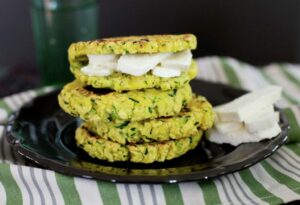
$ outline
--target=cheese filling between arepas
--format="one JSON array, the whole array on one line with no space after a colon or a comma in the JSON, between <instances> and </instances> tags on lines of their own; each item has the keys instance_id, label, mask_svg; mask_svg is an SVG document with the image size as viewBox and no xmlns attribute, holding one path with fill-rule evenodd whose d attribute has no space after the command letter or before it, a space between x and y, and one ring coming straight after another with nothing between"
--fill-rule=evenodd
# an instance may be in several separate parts
<instances>
[{"instance_id":1,"label":"cheese filling between arepas","mask_svg":"<svg viewBox=\"0 0 300 205\"><path fill-rule=\"evenodd\" d=\"M181 52L171 53L141 54L127 54L123 55L105 54L99 54L87 55L89 61L88 65L81 68L81 72L89 76L108 76L115 72L118 72L135 76L141 76L151 71L153 75L161 77L175 77L180 76L182 72L186 71L190 67L192 60L192 54L190 50L180 51Z\"/></svg>"}]
</instances>

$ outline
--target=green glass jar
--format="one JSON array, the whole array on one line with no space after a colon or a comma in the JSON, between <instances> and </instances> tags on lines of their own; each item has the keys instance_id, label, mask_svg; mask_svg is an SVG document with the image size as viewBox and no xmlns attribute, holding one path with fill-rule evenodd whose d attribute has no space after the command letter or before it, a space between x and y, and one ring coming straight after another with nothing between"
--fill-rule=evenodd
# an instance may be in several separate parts
<instances>
[{"instance_id":1,"label":"green glass jar","mask_svg":"<svg viewBox=\"0 0 300 205\"><path fill-rule=\"evenodd\" d=\"M94 39L98 38L99 26L99 8L97 0L31 0L31 8L32 24L36 49L38 64L42 76L43 84L49 85L52 84L62 84L72 80L73 78L69 70L69 66L67 54L67 49L72 42L82 41Z\"/></svg>"}]
</instances>

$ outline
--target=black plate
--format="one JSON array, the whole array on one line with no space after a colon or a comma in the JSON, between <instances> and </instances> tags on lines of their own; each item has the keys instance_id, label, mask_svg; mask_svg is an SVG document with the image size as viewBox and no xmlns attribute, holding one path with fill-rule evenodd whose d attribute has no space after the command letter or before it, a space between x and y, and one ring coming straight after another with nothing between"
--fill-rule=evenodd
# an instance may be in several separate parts
<instances>
[{"instance_id":1,"label":"black plate","mask_svg":"<svg viewBox=\"0 0 300 205\"><path fill-rule=\"evenodd\" d=\"M20 154L33 161L40 166L52 169L59 172L82 177L100 179L115 182L132 182L171 183L185 181L197 180L210 178L237 171L250 166L269 156L277 150L287 139L288 122L284 114L280 111L280 123L282 131L278 136L270 140L265 140L260 142L243 144L237 147L226 145L219 145L203 140L196 149L179 158L161 163L146 164L124 163L111 163L104 161L93 159L76 147L74 140L74 132L80 121L71 117L63 112L59 107L57 101L57 95L59 91L55 91L46 95L37 98L32 102L26 105L21 109L12 126L8 126L8 140ZM206 82L197 80L192 82L193 91L207 97L212 104L216 105L230 101L246 92L225 85Z\"/></svg>"}]
</instances>

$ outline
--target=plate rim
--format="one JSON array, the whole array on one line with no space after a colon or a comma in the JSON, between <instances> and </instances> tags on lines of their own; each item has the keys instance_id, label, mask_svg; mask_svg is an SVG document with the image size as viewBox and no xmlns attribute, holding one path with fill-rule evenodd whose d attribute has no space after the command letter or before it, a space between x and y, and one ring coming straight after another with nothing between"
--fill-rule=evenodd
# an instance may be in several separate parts
<instances>
[{"instance_id":1,"label":"plate rim","mask_svg":"<svg viewBox=\"0 0 300 205\"><path fill-rule=\"evenodd\" d=\"M14 123L8 124L5 128L5 135L8 142L18 153L38 166L45 168L49 168L54 171L72 176L81 177L91 179L96 179L105 181L125 183L175 183L210 179L242 170L254 165L272 155L284 144L285 144L288 138L288 131L290 127L287 118L281 109L276 108L280 114L280 119L282 122L281 126L282 130L279 135L267 141L279 140L275 147L270 148L270 145L256 154L262 154L262 157L256 158L253 156L244 161L231 165L236 167L229 171L223 170L228 166L224 167L217 173L214 167L214 171L205 171L212 173L203 174L204 170L193 171L195 172L181 174L157 175L140 175L140 174L132 176L128 175L121 175L109 174L102 172L96 172L68 166L58 163L54 160L49 159L41 154L34 152L23 147L19 139L12 131L13 127L17 122L15 121L22 109L29 106L35 101L59 90L58 88L48 93L39 96L26 103L20 108L18 112L14 113L12 119L7 120ZM225 85L230 88L235 90L244 91L244 90L235 88ZM220 83L208 82L209 83L224 85Z\"/></svg>"}]
</instances>

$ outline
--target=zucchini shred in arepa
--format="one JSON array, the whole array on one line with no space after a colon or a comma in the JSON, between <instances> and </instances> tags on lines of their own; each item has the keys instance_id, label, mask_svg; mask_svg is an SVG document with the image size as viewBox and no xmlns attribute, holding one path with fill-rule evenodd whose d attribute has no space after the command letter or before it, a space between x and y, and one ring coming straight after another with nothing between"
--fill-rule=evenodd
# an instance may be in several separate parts
<instances>
[{"instance_id":1,"label":"zucchini shred in arepa","mask_svg":"<svg viewBox=\"0 0 300 205\"><path fill-rule=\"evenodd\" d=\"M90 85L95 88L109 88L117 91L130 90L135 90L151 88L155 88L163 90L168 90L177 89L189 83L192 79L196 77L197 73L197 64L193 61L189 69L177 77L168 78L164 78L153 75L150 73L140 76L133 76L126 74L116 72L108 76L89 76L81 72L80 69L73 69L71 68L75 78L81 82L86 85Z\"/></svg>"},{"instance_id":2,"label":"zucchini shred in arepa","mask_svg":"<svg viewBox=\"0 0 300 205\"><path fill-rule=\"evenodd\" d=\"M64 87L58 97L59 103L62 109L73 116L82 118L82 119L87 121L92 120L98 120L106 122L111 122L115 121L119 122L130 121L136 121L174 115L179 113L182 108L192 99L192 93L191 88L188 84L181 88L173 90L162 91L157 89L148 89L137 91L131 91L119 93L120 92L112 92L102 89L91 89L85 88L79 81L74 81L64 86Z\"/></svg>"},{"instance_id":3,"label":"zucchini shred in arepa","mask_svg":"<svg viewBox=\"0 0 300 205\"><path fill-rule=\"evenodd\" d=\"M196 37L190 33L180 35L158 35L136 36L109 38L71 44L68 50L70 69L76 80L65 85L58 97L59 104L64 111L75 117L79 117L85 121L76 129L75 138L78 147L85 151L89 156L110 162L119 161L127 161L141 163L161 162L176 158L195 148L200 141L204 131L212 127L215 117L210 103L203 97L193 95L189 82L196 77L198 69L197 64L192 58L191 50L195 49L197 44Z\"/></svg>"},{"instance_id":4,"label":"zucchini shred in arepa","mask_svg":"<svg viewBox=\"0 0 300 205\"><path fill-rule=\"evenodd\" d=\"M68 50L68 56L70 64L70 69L76 79L87 85L91 85L95 88L109 88L117 91L130 90L134 90L150 88L158 88L164 90L176 89L186 84L197 75L197 66L195 62L192 62L188 69L179 76L171 78L164 78L153 75L150 72L140 76L134 76L118 72L115 72L108 76L90 76L81 72L81 68L88 64L89 60L87 56L88 54L95 55L101 55L112 54L116 55L137 54L150 54L171 52L173 53L188 50L195 49L197 44L196 37L191 34L184 34L180 35L158 35L136 36L108 38L92 41L72 43Z\"/></svg>"},{"instance_id":5,"label":"zucchini shred in arepa","mask_svg":"<svg viewBox=\"0 0 300 205\"><path fill-rule=\"evenodd\" d=\"M191 49L195 49L197 45L197 41L195 36L191 34L183 34L179 35L153 35L139 36L119 37L105 38L97 40L91 41L72 43L69 48L68 51L70 66L76 68L82 66L82 62L86 60L86 54L114 54L118 55L127 54L132 54L143 53L147 54L169 52L176 52Z\"/></svg>"},{"instance_id":6,"label":"zucchini shred in arepa","mask_svg":"<svg viewBox=\"0 0 300 205\"><path fill-rule=\"evenodd\" d=\"M109 162L120 161L127 161L139 163L146 163L161 162L175 158L176 158L184 154L188 151L195 148L199 142L202 136L203 132L201 131L198 132L193 136L188 137L175 140L170 140L162 142L156 142L137 144L132 144L124 145L108 140L104 139L89 132L87 128L83 125L76 129L75 135L77 146L79 147L89 154L91 157L109 161Z\"/></svg>"},{"instance_id":7,"label":"zucchini shred in arepa","mask_svg":"<svg viewBox=\"0 0 300 205\"><path fill-rule=\"evenodd\" d=\"M183 138L195 135L200 129L204 131L213 126L212 125L214 120L214 115L211 104L202 96L195 96L180 113L172 117L162 117L149 120L136 121L134 122L127 121L120 123L108 123L97 121L86 121L83 126L96 135L102 138L123 144L127 144L151 142L159 142Z\"/></svg>"}]
</instances>

